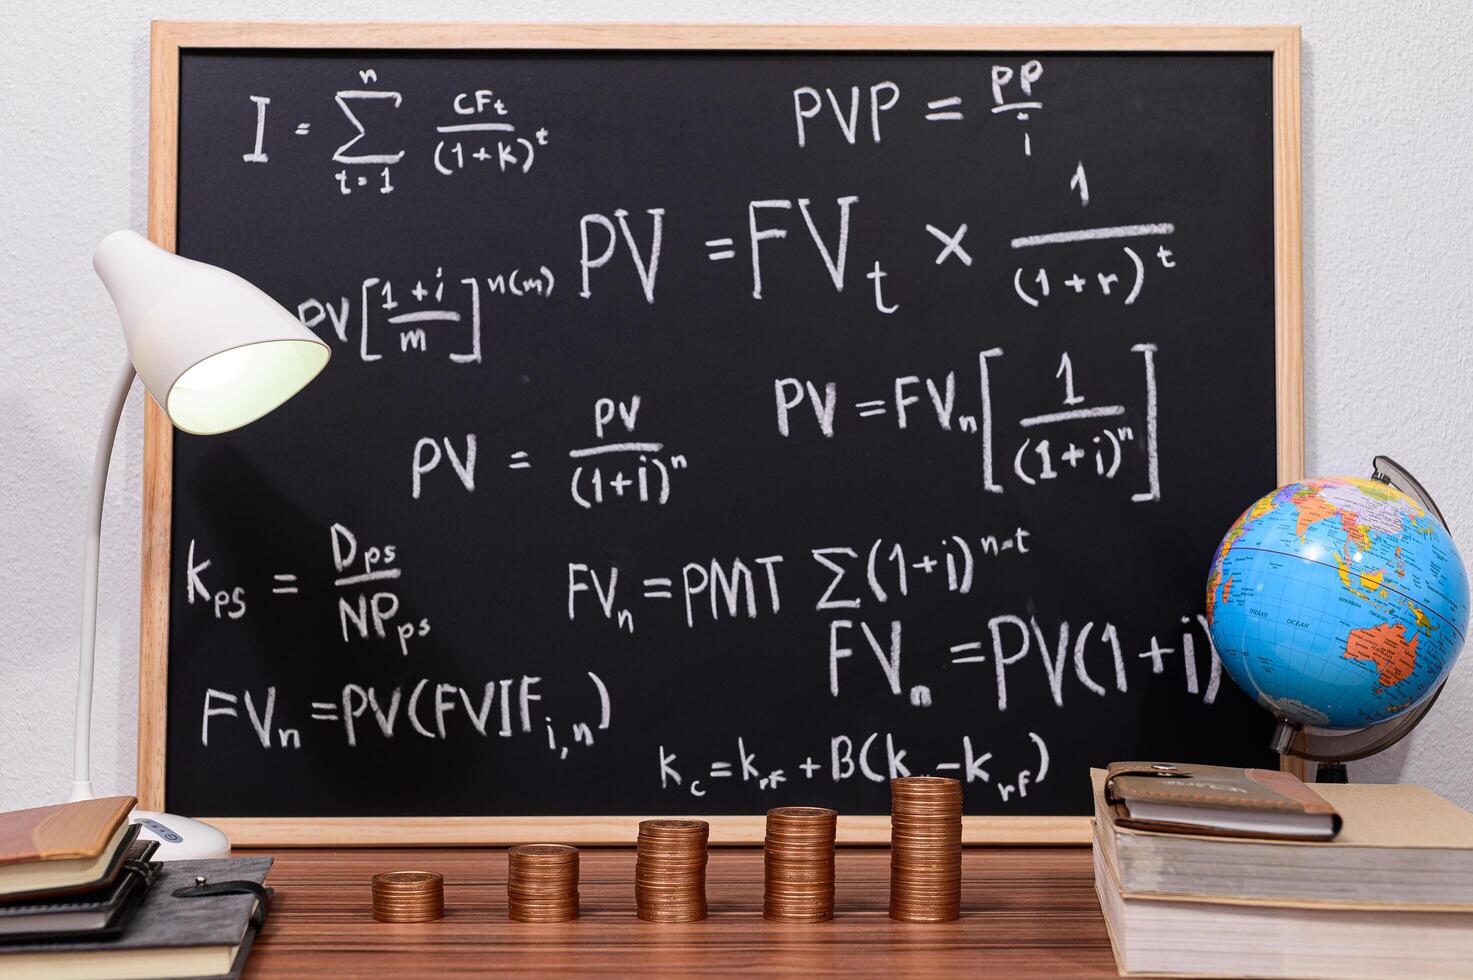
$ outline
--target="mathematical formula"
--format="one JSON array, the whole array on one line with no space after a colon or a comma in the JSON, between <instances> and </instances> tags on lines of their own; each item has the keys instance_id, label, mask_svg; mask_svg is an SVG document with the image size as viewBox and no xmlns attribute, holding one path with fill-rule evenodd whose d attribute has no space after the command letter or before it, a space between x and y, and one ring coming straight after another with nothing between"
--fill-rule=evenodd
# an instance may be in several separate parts
<instances>
[{"instance_id":1,"label":"mathematical formula","mask_svg":"<svg viewBox=\"0 0 1473 980\"><path fill-rule=\"evenodd\" d=\"M1188 421L1233 392L1193 344L1215 302L1213 235L1185 180L1158 193L1140 169L1159 143L1149 99L1119 107L1120 141L1145 145L1131 154L1079 135L1090 60L993 54L927 71L821 61L744 86L739 107L708 96L695 66L686 93L600 86L575 63L565 90L550 69L469 64L422 78L409 60L362 60L334 60L313 89L261 76L224 98L217 140L244 195L290 172L333 251L295 264L278 299L335 351L322 400L292 403L329 423L346 390L373 406L367 434L334 430L353 492L303 509L292 533L250 542L252 561L206 520L175 528L174 625L253 643L285 623L311 623L315 647L243 674L207 665L184 692L203 752L436 760L469 749L570 774L610 773L685 812L731 812L808 788L845 793L912 773L955 775L984 808L1022 809L1079 775L1078 719L1163 710L1172 720L1221 710L1221 665L1192 590L1156 597L1148 563L1128 552L1144 527L1179 567L1190 565L1202 478ZM1107 542L1120 569L1082 551L1080 540ZM790 733L772 704L807 718Z\"/></svg>"}]
</instances>

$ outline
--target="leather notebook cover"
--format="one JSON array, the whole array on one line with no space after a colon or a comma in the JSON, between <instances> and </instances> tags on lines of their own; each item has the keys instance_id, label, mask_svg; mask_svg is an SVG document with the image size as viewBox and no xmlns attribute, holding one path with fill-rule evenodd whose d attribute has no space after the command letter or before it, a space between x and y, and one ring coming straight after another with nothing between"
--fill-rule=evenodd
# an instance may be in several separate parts
<instances>
[{"instance_id":1,"label":"leather notebook cover","mask_svg":"<svg viewBox=\"0 0 1473 980\"><path fill-rule=\"evenodd\" d=\"M168 976L237 976L242 969L257 928L251 918L259 902L249 893L180 897L174 892L193 884L197 875L212 883L239 880L264 883L272 863L270 856L162 862L130 921L125 925L120 936L111 939L0 945L0 976L64 976L92 970L87 961L100 956L103 962L112 954L126 955L134 966L144 965L131 975ZM210 969L187 968L208 962Z\"/></svg>"},{"instance_id":2,"label":"leather notebook cover","mask_svg":"<svg viewBox=\"0 0 1473 980\"><path fill-rule=\"evenodd\" d=\"M1331 837L1341 829L1341 818L1332 806L1293 774L1269 769L1248 769L1180 763L1118 762L1108 766L1105 791L1114 821L1119 825L1140 829L1238 837L1261 837L1273 835L1159 821L1145 821L1131 817L1129 807L1133 803L1149 803L1263 813L1324 814L1332 819Z\"/></svg>"}]
</instances>

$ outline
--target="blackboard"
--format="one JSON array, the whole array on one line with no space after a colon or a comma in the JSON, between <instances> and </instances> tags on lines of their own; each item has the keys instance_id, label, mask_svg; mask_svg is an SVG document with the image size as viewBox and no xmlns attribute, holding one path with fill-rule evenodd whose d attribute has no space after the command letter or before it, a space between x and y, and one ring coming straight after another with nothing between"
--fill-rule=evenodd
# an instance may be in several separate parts
<instances>
[{"instance_id":1,"label":"blackboard","mask_svg":"<svg viewBox=\"0 0 1473 980\"><path fill-rule=\"evenodd\" d=\"M324 817L433 838L433 818L463 818L564 820L565 836L600 837L598 819L657 813L748 817L789 801L833 805L846 815L885 814L891 775L934 772L963 779L967 813L1004 827L1088 812L1087 768L1130 757L1270 765L1269 720L1222 676L1202 622L1204 570L1221 533L1242 508L1297 467L1297 277L1282 253L1298 232L1285 208L1284 31L1256 50L1166 50L1031 50L973 35L950 50L913 50L877 35L849 50L627 50L616 32L599 49L460 47L316 44L305 26L260 45L225 30L166 46L177 139L165 216L173 248L253 280L329 342L334 358L320 379L266 419L223 437L174 435L155 476L172 494L154 526L169 545L144 602L165 695L145 759L170 810L298 833Z\"/></svg>"}]
</instances>

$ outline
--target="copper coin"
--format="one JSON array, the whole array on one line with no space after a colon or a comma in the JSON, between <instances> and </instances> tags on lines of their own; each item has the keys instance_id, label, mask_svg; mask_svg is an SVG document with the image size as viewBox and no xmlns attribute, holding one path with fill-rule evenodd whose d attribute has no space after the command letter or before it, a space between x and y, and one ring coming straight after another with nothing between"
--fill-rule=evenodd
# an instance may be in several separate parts
<instances>
[{"instance_id":1,"label":"copper coin","mask_svg":"<svg viewBox=\"0 0 1473 980\"><path fill-rule=\"evenodd\" d=\"M389 922L418 922L436 920L443 915L444 907L443 878L439 873L419 871L399 871L376 874L371 881L372 913L375 920Z\"/></svg>"}]
</instances>

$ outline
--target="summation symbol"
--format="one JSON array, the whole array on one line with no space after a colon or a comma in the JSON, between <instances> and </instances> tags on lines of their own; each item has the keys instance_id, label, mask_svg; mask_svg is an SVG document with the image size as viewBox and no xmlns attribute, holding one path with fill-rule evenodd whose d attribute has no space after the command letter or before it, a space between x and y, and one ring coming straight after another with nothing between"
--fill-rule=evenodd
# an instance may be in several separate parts
<instances>
[{"instance_id":1,"label":"summation symbol","mask_svg":"<svg viewBox=\"0 0 1473 980\"><path fill-rule=\"evenodd\" d=\"M402 94L396 91L376 90L349 90L335 92L334 100L355 132L350 139L337 148L332 158L335 162L352 165L363 164L375 165L399 163L406 151L349 154L348 152L367 135L366 130L350 103L363 102L388 101L396 110L402 106Z\"/></svg>"},{"instance_id":2,"label":"summation symbol","mask_svg":"<svg viewBox=\"0 0 1473 980\"><path fill-rule=\"evenodd\" d=\"M434 126L434 133L440 138L428 156L436 171L449 177L468 167L467 161L496 164L498 173L531 171L539 148L548 145L549 130L540 125L527 137L517 135L517 125L497 118L509 114L504 101L487 88L457 93L450 103L456 115L474 119ZM392 169L406 157L407 149L374 146L376 130L385 108L392 113L405 105L401 92L367 87L379 81L376 69L362 69L356 74L363 88L345 88L334 93L334 102L350 129L348 138L332 152L331 160L343 168L332 174L343 196L370 185L371 176L354 168L377 167L377 190L382 194L393 193ZM255 132L252 150L242 155L245 163L266 164L270 159L266 146L268 108L273 100L265 95L249 95L255 109ZM290 131L297 136L309 136L313 123L303 119ZM475 134L503 134L508 138L475 140Z\"/></svg>"}]
</instances>

